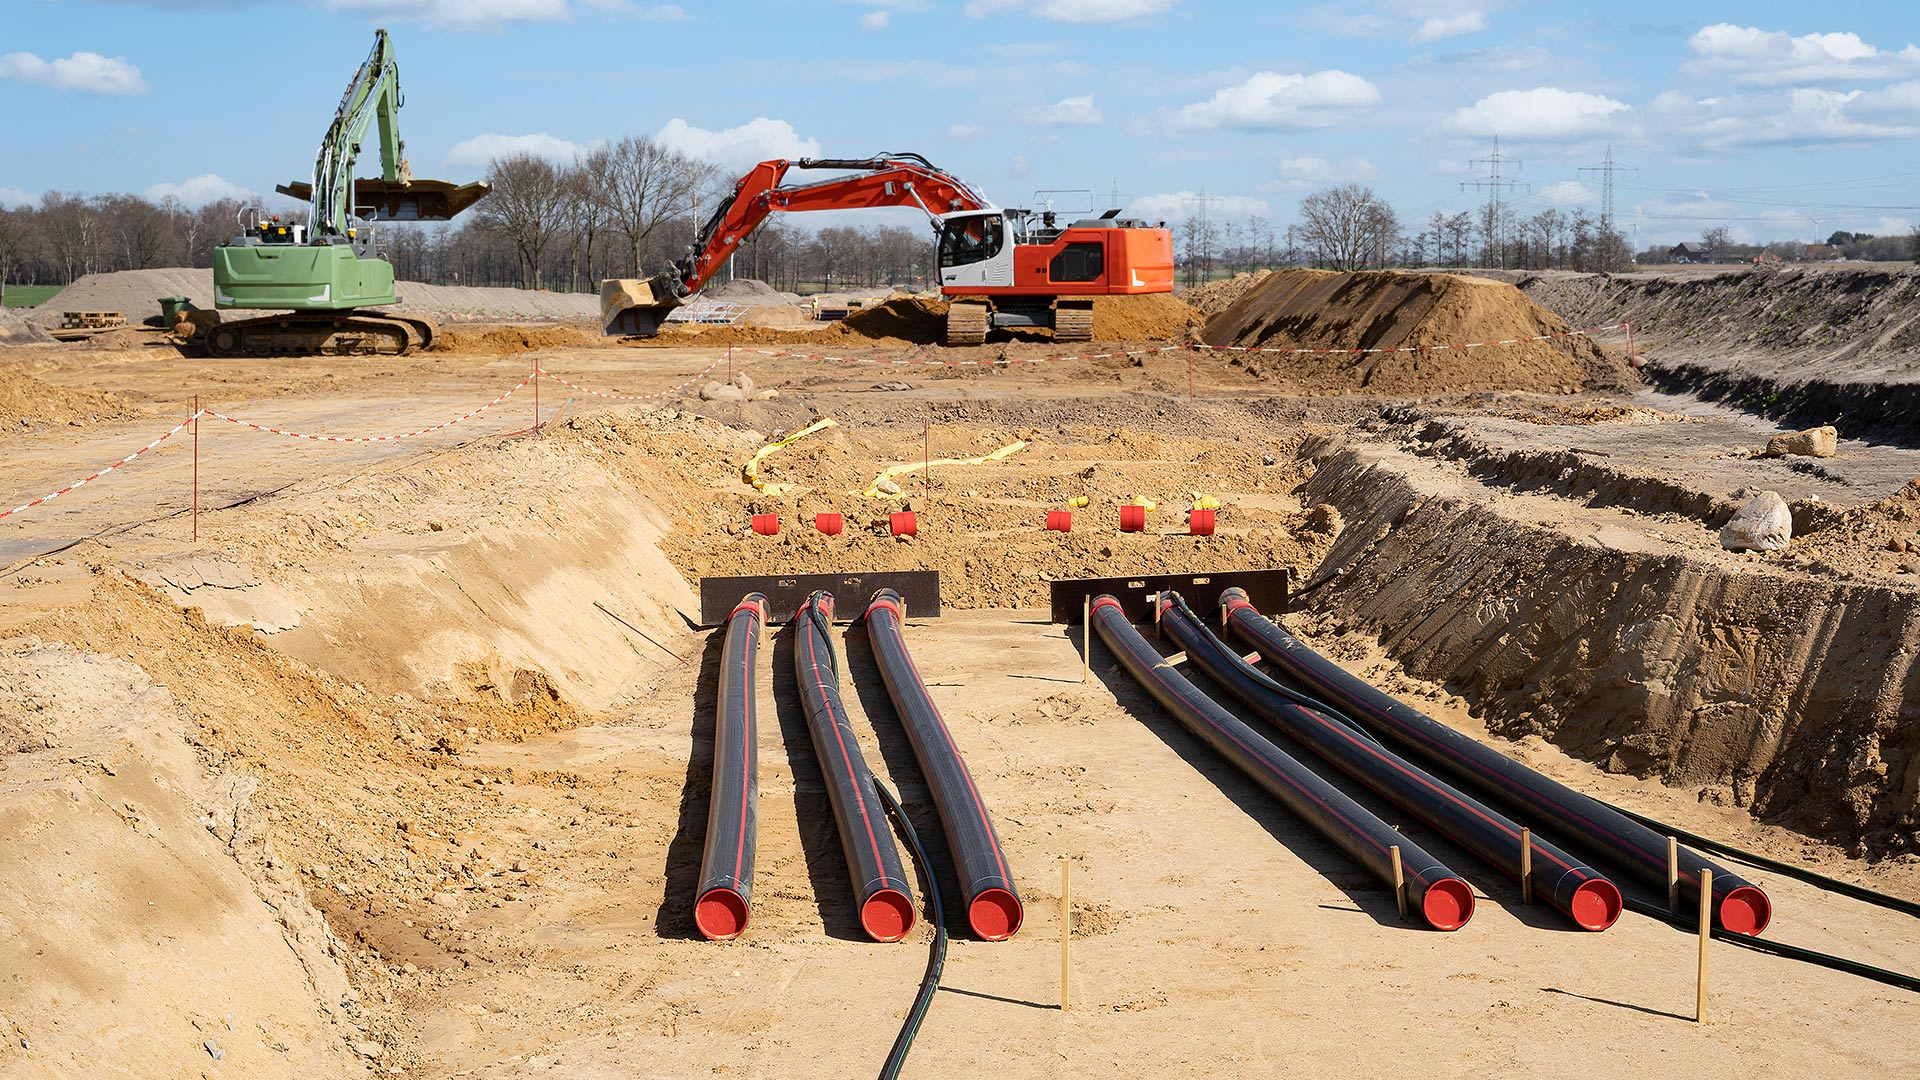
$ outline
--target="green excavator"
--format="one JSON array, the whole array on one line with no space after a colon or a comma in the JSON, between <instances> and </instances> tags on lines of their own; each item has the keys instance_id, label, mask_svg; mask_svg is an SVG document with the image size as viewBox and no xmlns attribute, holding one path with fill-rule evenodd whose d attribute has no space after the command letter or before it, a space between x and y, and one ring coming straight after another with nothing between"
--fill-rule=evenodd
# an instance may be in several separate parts
<instances>
[{"instance_id":1,"label":"green excavator","mask_svg":"<svg viewBox=\"0 0 1920 1080\"><path fill-rule=\"evenodd\" d=\"M277 314L213 323L197 333L214 356L262 356L332 354L399 354L430 345L434 328L429 322L368 309L397 303L393 268L376 246L376 222L448 221L489 192L487 183L460 184L411 178L396 119L402 100L394 49L386 31L378 29L371 54L355 74L320 147L311 181L276 186L279 193L312 203L306 224L286 223L256 207L243 212L243 235L214 248L213 263L216 309L271 310ZM353 180L354 163L370 125L377 120L382 177Z\"/></svg>"}]
</instances>

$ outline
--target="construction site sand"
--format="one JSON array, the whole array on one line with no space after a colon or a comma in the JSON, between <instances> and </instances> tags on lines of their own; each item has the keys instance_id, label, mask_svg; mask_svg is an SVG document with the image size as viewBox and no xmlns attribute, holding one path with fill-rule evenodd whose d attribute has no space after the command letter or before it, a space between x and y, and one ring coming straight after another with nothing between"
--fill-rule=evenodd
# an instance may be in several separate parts
<instances>
[{"instance_id":1,"label":"construction site sand","mask_svg":"<svg viewBox=\"0 0 1920 1080\"><path fill-rule=\"evenodd\" d=\"M0 363L0 437L18 436L41 426L61 425L80 426L105 420L120 419L144 415L145 411L109 393L52 386L33 377L14 365Z\"/></svg>"},{"instance_id":2,"label":"construction site sand","mask_svg":"<svg viewBox=\"0 0 1920 1080\"><path fill-rule=\"evenodd\" d=\"M1558 716L1583 669L1573 649L1518 687L1422 681L1380 658L1381 636L1410 668L1503 610L1513 592L1448 603L1447 570L1481 559L1550 566L1560 548L1513 533L1470 534L1458 515L1490 497L1468 484L1426 501L1400 499L1389 479L1294 456L1372 406L1251 395L1245 373L1198 353L1199 400L1186 402L1179 355L955 375L792 364L752 368L774 401L573 411L539 437L493 438L525 421L492 415L475 437L339 449L224 431L208 475L243 479L188 539L183 451L161 451L131 487L84 489L53 518L9 518L5 539L49 541L113 527L112 537L13 565L0 678L0 815L36 830L0 854L0 910L48 933L0 941L6 1065L87 1074L108 1044L131 1076L171 1077L231 1067L251 1076L335 1075L370 1064L418 1076L649 1075L856 1075L875 1067L925 963L924 930L898 948L857 943L845 878L779 634L763 647L760 847L753 928L733 947L689 940L688 905L705 819L718 636L689 631L687 571L935 565L953 580L954 610L908 627L909 643L988 802L1029 906L1023 935L997 946L959 939L912 1061L934 1072L1020 1076L1298 1071L1588 1074L1597 1059L1627 1071L1897 1075L1916 1071L1908 997L1833 973L1715 946L1714 1025L1692 1026L1692 939L1634 916L1604 935L1557 933L1555 917L1419 828L1412 835L1467 869L1484 896L1474 924L1454 936L1416 933L1397 923L1391 895L1178 728L1096 650L1093 682L1080 684L1077 645L1038 612L964 606L1038 601L1046 574L1210 567L1210 556L1319 572L1322 553L1364 571L1376 537L1394 582L1316 588L1291 622L1338 659L1477 738L1490 738L1469 707L1503 725ZM358 364L252 360L207 366L237 410L312 426L401 424L350 407L442 412L525 372L518 358L459 353ZM1920 897L1920 872L1904 857L1867 865L1720 802L1601 772L1532 737L1497 744L1585 790L1737 843ZM1913 924L1770 879L1783 940L1920 968ZM844 637L856 731L940 857L940 829L856 629ZM970 456L1025 436L1035 445L999 464L937 470L916 541L868 532L884 506L848 496L886 465L917 459L925 419L934 456ZM716 356L582 344L542 353L552 369L625 390L668 385ZM62 352L39 377L70 387L102 380L142 401L178 396L182 373L132 359ZM768 475L804 489L768 502L738 477L752 450L820 412L840 419L838 434L773 455ZM1074 1009L1055 1010L1057 858L1074 861ZM141 426L49 432L34 457L110 460ZM1227 500L1217 546L1182 535L1179 509L1195 488ZM1148 535L1120 537L1108 518L1133 493L1160 501ZM1082 492L1096 498L1067 537L1041 532L1040 515ZM853 514L837 549L804 528L815 505ZM745 510L778 506L788 528L776 539L741 534ZM271 633L229 626L284 605L297 624ZM1376 1035L1414 1014L1430 1019L1413 1044ZM1462 552L1439 565L1403 556L1451 543ZM1690 737L1707 744L1726 721L1708 709ZM1623 513L1605 536L1616 546L1639 536ZM1345 510L1318 510L1320 471ZM1553 608L1543 625L1577 625L1576 605ZM1541 495L1559 517L1581 518L1578 502ZM1694 568L1706 608L1724 582ZM1399 616L1354 615L1370 596ZM1689 685L1735 677L1731 659ZM1580 570L1609 579L1599 547Z\"/></svg>"},{"instance_id":3,"label":"construction site sand","mask_svg":"<svg viewBox=\"0 0 1920 1080\"><path fill-rule=\"evenodd\" d=\"M882 345L937 345L945 340L946 300L896 295L877 305L860 308L837 322L802 324L808 328L785 331L785 318L775 325L729 325L669 324L656 341L663 345L877 344ZM1094 316L1097 333L1106 341L1144 342L1177 339L1197 328L1201 318L1195 310L1169 294L1149 294L1094 298ZM1002 331L992 333L990 341L1016 340L1051 341L1050 330Z\"/></svg>"},{"instance_id":4,"label":"construction site sand","mask_svg":"<svg viewBox=\"0 0 1920 1080\"><path fill-rule=\"evenodd\" d=\"M1200 337L1210 345L1280 349L1417 349L1566 334L1573 328L1507 283L1457 275L1289 270L1271 274L1248 287L1229 307L1209 319ZM1568 392L1578 389L1620 390L1638 383L1626 364L1590 338L1578 336L1487 348L1353 354L1258 353L1245 356L1247 370L1263 378L1324 391L1414 395L1490 389Z\"/></svg>"}]
</instances>

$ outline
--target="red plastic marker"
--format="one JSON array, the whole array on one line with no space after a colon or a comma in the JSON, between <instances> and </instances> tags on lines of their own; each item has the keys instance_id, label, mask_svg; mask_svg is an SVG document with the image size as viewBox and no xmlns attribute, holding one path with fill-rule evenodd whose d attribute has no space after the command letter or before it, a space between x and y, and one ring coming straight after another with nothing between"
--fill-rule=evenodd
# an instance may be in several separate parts
<instances>
[{"instance_id":1,"label":"red plastic marker","mask_svg":"<svg viewBox=\"0 0 1920 1080\"><path fill-rule=\"evenodd\" d=\"M778 515L767 513L765 514L754 514L751 518L751 528L754 533L768 536L777 535L780 530Z\"/></svg>"},{"instance_id":2,"label":"red plastic marker","mask_svg":"<svg viewBox=\"0 0 1920 1080\"><path fill-rule=\"evenodd\" d=\"M1147 509L1143 506L1135 505L1121 506L1119 511L1120 531L1125 532L1139 532L1145 530Z\"/></svg>"},{"instance_id":3,"label":"red plastic marker","mask_svg":"<svg viewBox=\"0 0 1920 1080\"><path fill-rule=\"evenodd\" d=\"M1072 527L1072 515L1070 511L1060 511L1056 510L1047 512L1045 523L1045 530L1050 531L1070 532Z\"/></svg>"},{"instance_id":4,"label":"red plastic marker","mask_svg":"<svg viewBox=\"0 0 1920 1080\"><path fill-rule=\"evenodd\" d=\"M914 512L908 511L892 512L889 522L890 534L896 536L913 536L917 534L917 518Z\"/></svg>"},{"instance_id":5,"label":"red plastic marker","mask_svg":"<svg viewBox=\"0 0 1920 1080\"><path fill-rule=\"evenodd\" d=\"M844 519L841 513L820 513L815 516L814 523L817 530L826 535L832 536L841 534L844 527Z\"/></svg>"},{"instance_id":6,"label":"red plastic marker","mask_svg":"<svg viewBox=\"0 0 1920 1080\"><path fill-rule=\"evenodd\" d=\"M1216 521L1216 512L1211 509L1196 509L1189 512L1190 535L1199 536L1214 536Z\"/></svg>"}]
</instances>

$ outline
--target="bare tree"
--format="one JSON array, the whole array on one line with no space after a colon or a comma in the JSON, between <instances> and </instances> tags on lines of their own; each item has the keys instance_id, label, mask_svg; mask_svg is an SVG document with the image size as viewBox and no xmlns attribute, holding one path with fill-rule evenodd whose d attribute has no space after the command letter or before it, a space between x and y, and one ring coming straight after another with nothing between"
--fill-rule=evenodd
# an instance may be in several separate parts
<instances>
[{"instance_id":1,"label":"bare tree","mask_svg":"<svg viewBox=\"0 0 1920 1080\"><path fill-rule=\"evenodd\" d=\"M641 275L651 237L664 223L691 211L704 185L718 172L712 166L693 160L675 150L640 136L627 136L610 148L603 194L611 228L626 240L629 273Z\"/></svg>"},{"instance_id":2,"label":"bare tree","mask_svg":"<svg viewBox=\"0 0 1920 1080\"><path fill-rule=\"evenodd\" d=\"M1309 194L1300 204L1301 226L1306 244L1319 260L1339 270L1352 271L1372 263L1384 262L1399 234L1398 218L1392 208L1367 187L1350 183Z\"/></svg>"},{"instance_id":3,"label":"bare tree","mask_svg":"<svg viewBox=\"0 0 1920 1080\"><path fill-rule=\"evenodd\" d=\"M1717 254L1725 252L1732 242L1730 228L1725 225L1717 225L1703 230L1701 236L1703 245L1710 253Z\"/></svg>"},{"instance_id":4,"label":"bare tree","mask_svg":"<svg viewBox=\"0 0 1920 1080\"><path fill-rule=\"evenodd\" d=\"M559 170L547 159L523 152L492 160L488 176L493 192L472 211L475 228L508 241L518 254L521 287L542 288L542 255L561 229L560 208L563 201Z\"/></svg>"}]
</instances>

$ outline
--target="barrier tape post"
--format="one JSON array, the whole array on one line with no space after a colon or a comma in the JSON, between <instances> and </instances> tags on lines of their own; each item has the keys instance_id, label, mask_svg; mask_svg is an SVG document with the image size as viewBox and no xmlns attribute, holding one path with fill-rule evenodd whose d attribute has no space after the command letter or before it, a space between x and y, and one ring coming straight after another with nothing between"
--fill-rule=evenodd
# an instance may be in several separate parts
<instances>
[{"instance_id":1,"label":"barrier tape post","mask_svg":"<svg viewBox=\"0 0 1920 1080\"><path fill-rule=\"evenodd\" d=\"M729 344L727 348L728 381L729 385L733 385L735 379L734 356L734 346Z\"/></svg>"},{"instance_id":2,"label":"barrier tape post","mask_svg":"<svg viewBox=\"0 0 1920 1080\"><path fill-rule=\"evenodd\" d=\"M930 419L923 422L923 465L924 493L930 508L931 504L930 436Z\"/></svg>"},{"instance_id":3,"label":"barrier tape post","mask_svg":"<svg viewBox=\"0 0 1920 1080\"><path fill-rule=\"evenodd\" d=\"M1627 338L1627 361L1630 367L1638 366L1634 364L1634 344L1633 331L1631 320L1626 320L1624 324Z\"/></svg>"},{"instance_id":4,"label":"barrier tape post","mask_svg":"<svg viewBox=\"0 0 1920 1080\"><path fill-rule=\"evenodd\" d=\"M191 418L192 426L193 457L192 480L192 538L197 544L199 438L200 396L195 394Z\"/></svg>"},{"instance_id":5,"label":"barrier tape post","mask_svg":"<svg viewBox=\"0 0 1920 1080\"><path fill-rule=\"evenodd\" d=\"M1533 891L1531 878L1532 870L1532 841L1530 827L1521 829L1521 884L1522 902L1530 904L1533 898Z\"/></svg>"},{"instance_id":6,"label":"barrier tape post","mask_svg":"<svg viewBox=\"0 0 1920 1080\"><path fill-rule=\"evenodd\" d=\"M1194 398L1194 367L1193 363L1194 349L1190 346L1185 350L1186 356L1187 377L1188 385L1188 397L1190 401Z\"/></svg>"},{"instance_id":7,"label":"barrier tape post","mask_svg":"<svg viewBox=\"0 0 1920 1080\"><path fill-rule=\"evenodd\" d=\"M537 431L540 426L540 374L541 370L537 356L533 362L533 372L531 376L534 391L533 398L533 430Z\"/></svg>"},{"instance_id":8,"label":"barrier tape post","mask_svg":"<svg viewBox=\"0 0 1920 1080\"><path fill-rule=\"evenodd\" d=\"M1070 886L1070 861L1066 856L1059 859L1061 875L1060 915L1060 961L1061 967L1060 990L1060 1007L1063 1012L1069 1009L1070 944L1072 928L1072 916Z\"/></svg>"},{"instance_id":9,"label":"barrier tape post","mask_svg":"<svg viewBox=\"0 0 1920 1080\"><path fill-rule=\"evenodd\" d=\"M1703 868L1700 873L1700 895L1698 929L1698 953L1696 999L1696 1023L1703 1024L1707 1022L1708 972L1708 956L1711 926L1712 884L1712 870Z\"/></svg>"}]
</instances>

